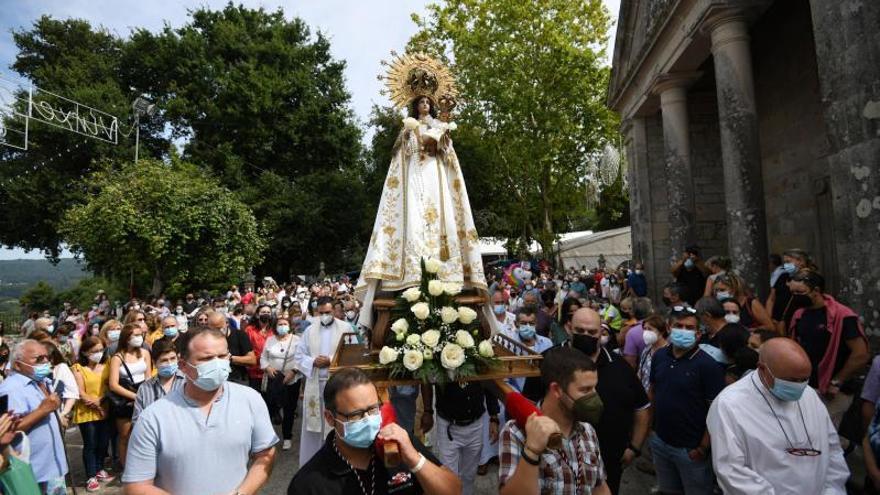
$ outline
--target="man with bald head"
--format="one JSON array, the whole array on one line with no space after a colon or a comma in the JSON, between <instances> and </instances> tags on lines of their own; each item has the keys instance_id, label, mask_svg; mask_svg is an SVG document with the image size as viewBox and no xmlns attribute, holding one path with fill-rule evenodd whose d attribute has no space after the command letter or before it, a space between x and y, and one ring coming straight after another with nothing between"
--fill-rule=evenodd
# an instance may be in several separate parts
<instances>
[{"instance_id":1,"label":"man with bald head","mask_svg":"<svg viewBox=\"0 0 880 495\"><path fill-rule=\"evenodd\" d=\"M600 448L605 465L608 486L612 494L618 493L623 469L639 456L650 426L650 402L633 369L619 354L608 352L599 342L602 330L601 316L595 310L588 308L581 308L574 313L568 329L570 345L587 355L596 365L598 373L597 392L603 404L602 412L594 426L597 431Z\"/></svg>"},{"instance_id":2,"label":"man with bald head","mask_svg":"<svg viewBox=\"0 0 880 495\"><path fill-rule=\"evenodd\" d=\"M229 380L241 384L248 384L247 367L257 365L257 359L251 343L246 332L235 328L229 325L229 321L224 313L211 311L208 315L207 327L222 332L226 337L228 348L230 354L231 372Z\"/></svg>"},{"instance_id":3,"label":"man with bald head","mask_svg":"<svg viewBox=\"0 0 880 495\"><path fill-rule=\"evenodd\" d=\"M798 343L788 338L774 338L762 344L757 371L744 376L720 393L710 408L707 423L711 438L712 456L718 481L725 494L844 494L849 471L840 446L837 432L824 405L814 389L808 386L812 368L809 357Z\"/></svg>"}]
</instances>

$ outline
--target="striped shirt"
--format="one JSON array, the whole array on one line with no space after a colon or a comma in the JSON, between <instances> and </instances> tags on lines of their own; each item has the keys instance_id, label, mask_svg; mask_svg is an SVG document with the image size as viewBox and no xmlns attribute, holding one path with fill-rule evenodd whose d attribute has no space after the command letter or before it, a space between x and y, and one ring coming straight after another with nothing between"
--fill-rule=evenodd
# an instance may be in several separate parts
<instances>
[{"instance_id":1,"label":"striped shirt","mask_svg":"<svg viewBox=\"0 0 880 495\"><path fill-rule=\"evenodd\" d=\"M147 380L139 387L136 398L131 422L135 422L142 411L154 402L162 398L167 394L161 384L159 375ZM186 380L185 376L178 371L172 379L171 391L183 388Z\"/></svg>"},{"instance_id":2,"label":"striped shirt","mask_svg":"<svg viewBox=\"0 0 880 495\"><path fill-rule=\"evenodd\" d=\"M569 438L563 440L561 449L548 449L540 455L539 474L539 493L543 495L589 495L595 487L601 486L605 478L605 469L600 454L598 439L594 428L588 423L574 422ZM512 419L505 426L500 434L499 465L499 482L502 486L515 474L525 441L524 433Z\"/></svg>"}]
</instances>

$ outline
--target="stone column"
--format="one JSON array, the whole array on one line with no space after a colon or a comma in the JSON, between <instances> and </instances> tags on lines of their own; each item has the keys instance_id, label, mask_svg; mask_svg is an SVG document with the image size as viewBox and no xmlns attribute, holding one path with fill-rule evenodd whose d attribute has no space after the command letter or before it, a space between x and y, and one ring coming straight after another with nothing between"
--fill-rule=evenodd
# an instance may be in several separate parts
<instances>
[{"instance_id":1,"label":"stone column","mask_svg":"<svg viewBox=\"0 0 880 495\"><path fill-rule=\"evenodd\" d=\"M681 257L686 246L695 242L695 211L690 152L689 126L687 104L687 87L697 78L698 74L676 74L662 76L654 86L653 91L660 96L665 152L670 243L671 251L671 259L677 259Z\"/></svg>"},{"instance_id":2,"label":"stone column","mask_svg":"<svg viewBox=\"0 0 880 495\"><path fill-rule=\"evenodd\" d=\"M728 245L734 268L762 298L769 291L767 259L768 253L762 171L749 35L745 18L735 11L722 11L707 18L704 28L711 36L719 114L724 185L727 211Z\"/></svg>"},{"instance_id":3,"label":"stone column","mask_svg":"<svg viewBox=\"0 0 880 495\"><path fill-rule=\"evenodd\" d=\"M643 263L648 277L648 295L657 301L661 296L656 277L653 276L655 268L655 252L653 230L654 229L649 168L649 161L648 143L646 131L646 119L642 117L633 117L624 121L620 128L625 140L626 160L628 171L632 248L632 261ZM669 272L665 260L659 270Z\"/></svg>"}]
</instances>

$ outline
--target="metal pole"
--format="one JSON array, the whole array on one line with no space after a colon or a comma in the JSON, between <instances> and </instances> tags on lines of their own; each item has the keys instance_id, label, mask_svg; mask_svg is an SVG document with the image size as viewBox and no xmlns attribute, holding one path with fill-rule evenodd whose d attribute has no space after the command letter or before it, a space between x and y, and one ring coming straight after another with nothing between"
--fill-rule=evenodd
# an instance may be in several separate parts
<instances>
[{"instance_id":1,"label":"metal pole","mask_svg":"<svg viewBox=\"0 0 880 495\"><path fill-rule=\"evenodd\" d=\"M139 141L139 113L136 112L136 142L135 157L135 161L134 159L135 165L138 161Z\"/></svg>"}]
</instances>

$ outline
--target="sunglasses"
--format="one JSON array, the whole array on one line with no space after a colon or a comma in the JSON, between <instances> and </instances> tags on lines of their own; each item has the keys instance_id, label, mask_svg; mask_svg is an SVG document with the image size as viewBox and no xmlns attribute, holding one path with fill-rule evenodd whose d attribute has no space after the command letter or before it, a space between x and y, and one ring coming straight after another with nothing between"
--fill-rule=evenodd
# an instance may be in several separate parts
<instances>
[{"instance_id":1,"label":"sunglasses","mask_svg":"<svg viewBox=\"0 0 880 495\"><path fill-rule=\"evenodd\" d=\"M688 313L686 314L696 315L697 311L693 308L686 306L677 305L672 308L672 313L675 314Z\"/></svg>"}]
</instances>

